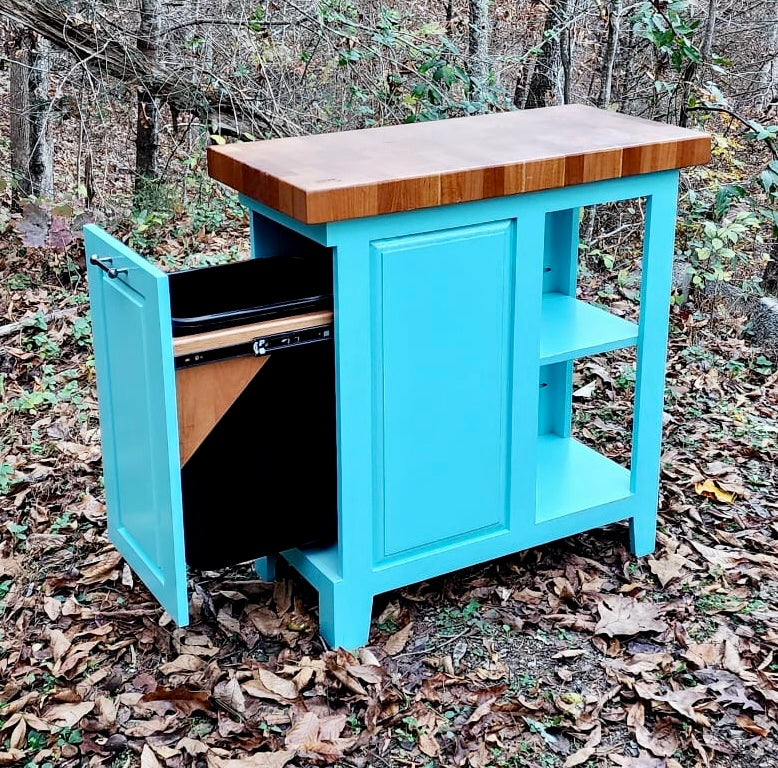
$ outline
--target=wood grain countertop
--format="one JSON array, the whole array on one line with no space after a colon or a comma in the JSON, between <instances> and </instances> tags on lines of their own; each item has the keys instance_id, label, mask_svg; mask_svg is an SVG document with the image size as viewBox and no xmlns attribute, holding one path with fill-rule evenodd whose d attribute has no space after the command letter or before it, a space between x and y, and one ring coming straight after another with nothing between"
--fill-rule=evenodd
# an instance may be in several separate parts
<instances>
[{"instance_id":1,"label":"wood grain countertop","mask_svg":"<svg viewBox=\"0 0 778 768\"><path fill-rule=\"evenodd\" d=\"M561 106L332 133L233 144L211 147L208 153L209 175L253 199L309 225L561 187L707 163L710 156L710 137L705 133L581 105Z\"/></svg>"}]
</instances>

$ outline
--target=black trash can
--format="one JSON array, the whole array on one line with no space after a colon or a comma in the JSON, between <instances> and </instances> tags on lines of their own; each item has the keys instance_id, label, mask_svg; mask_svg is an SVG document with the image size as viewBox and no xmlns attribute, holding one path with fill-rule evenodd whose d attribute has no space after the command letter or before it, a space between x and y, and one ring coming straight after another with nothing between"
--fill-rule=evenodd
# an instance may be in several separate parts
<instances>
[{"instance_id":1,"label":"black trash can","mask_svg":"<svg viewBox=\"0 0 778 768\"><path fill-rule=\"evenodd\" d=\"M182 467L182 491L187 564L197 569L215 569L299 546L331 544L336 538L337 512L334 349L331 326L273 345L266 362ZM306 257L287 256L258 259L219 267L175 273L169 277L174 336L190 335L332 309L332 264L328 253ZM255 342L196 356L201 365L239 355L266 354ZM193 356L176 359L177 367L191 364Z\"/></svg>"}]
</instances>

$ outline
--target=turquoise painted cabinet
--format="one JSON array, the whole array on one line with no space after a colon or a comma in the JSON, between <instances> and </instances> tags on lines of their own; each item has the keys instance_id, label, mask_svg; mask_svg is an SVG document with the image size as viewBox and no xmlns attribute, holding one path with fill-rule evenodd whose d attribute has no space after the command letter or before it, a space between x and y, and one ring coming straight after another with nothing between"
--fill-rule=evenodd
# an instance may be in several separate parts
<instances>
[{"instance_id":1,"label":"turquoise painted cabinet","mask_svg":"<svg viewBox=\"0 0 778 768\"><path fill-rule=\"evenodd\" d=\"M336 543L324 548L291 549L280 553L319 593L321 635L333 646L356 647L368 641L373 596L382 592L617 521L629 521L632 553L651 553L655 544L665 357L679 166L706 161L709 142L703 134L582 108L569 113L559 141L517 129L541 118L490 116L448 122L452 131L470 137L475 125L494 137L460 158L428 140L446 134L449 126L404 126L330 138L311 137L218 148L211 152L211 174L237 188L250 212L253 256L262 257L313 246L329 249L333 262L338 527ZM110 257L131 270L108 285L105 270L90 266L109 513L113 540L180 625L186 622L186 587L177 467L175 391L169 352L169 318L160 275L94 229L87 232L87 256ZM639 321L635 324L576 298L580 208L642 197L646 209ZM571 433L574 359L626 347L635 348L637 363L631 462L624 467L576 440ZM399 131L428 142L429 157L402 143L421 171L391 169L383 152L398 145ZM128 368L142 372L145 388L129 392L121 376ZM346 158L327 152L328 141L360 147ZM272 580L276 555L257 560L257 573ZM114 412L121 405L145 417L131 426ZM138 440L150 446L135 466L127 457ZM135 489L130 479L145 473L154 480L146 490ZM121 348L113 342L114 328L127 324L142 331L123 331ZM284 514L270 504L260 514Z\"/></svg>"}]
</instances>

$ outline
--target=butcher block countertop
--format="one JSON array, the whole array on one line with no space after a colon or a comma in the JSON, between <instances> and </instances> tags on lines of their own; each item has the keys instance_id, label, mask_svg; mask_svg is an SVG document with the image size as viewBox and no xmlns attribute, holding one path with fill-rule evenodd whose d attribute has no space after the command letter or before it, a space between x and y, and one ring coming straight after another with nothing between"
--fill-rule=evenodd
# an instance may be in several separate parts
<instances>
[{"instance_id":1,"label":"butcher block countertop","mask_svg":"<svg viewBox=\"0 0 778 768\"><path fill-rule=\"evenodd\" d=\"M710 137L705 133L581 105L561 106L350 131L240 143L211 147L208 154L209 175L248 197L305 223L316 224L543 190L703 164L710 159Z\"/></svg>"}]
</instances>

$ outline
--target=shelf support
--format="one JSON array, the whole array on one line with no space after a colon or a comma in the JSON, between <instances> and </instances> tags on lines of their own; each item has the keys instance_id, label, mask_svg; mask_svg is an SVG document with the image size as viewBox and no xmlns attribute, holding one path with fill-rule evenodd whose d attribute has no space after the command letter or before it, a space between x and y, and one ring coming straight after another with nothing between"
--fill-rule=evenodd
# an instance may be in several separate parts
<instances>
[{"instance_id":1,"label":"shelf support","mask_svg":"<svg viewBox=\"0 0 778 768\"><path fill-rule=\"evenodd\" d=\"M575 297L577 276L580 209L576 207L547 213L546 222L544 257L544 292L556 292ZM550 372L549 388L542 398L546 413L541 415L541 423L546 422L550 427L550 431L563 437L569 437L571 433L573 360L557 363Z\"/></svg>"}]
</instances>

